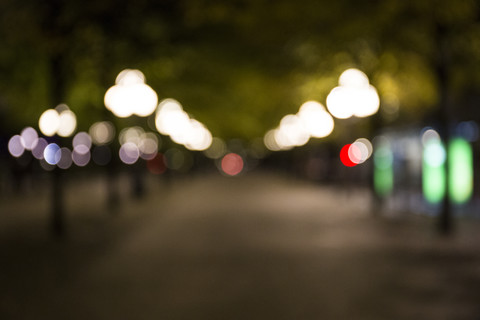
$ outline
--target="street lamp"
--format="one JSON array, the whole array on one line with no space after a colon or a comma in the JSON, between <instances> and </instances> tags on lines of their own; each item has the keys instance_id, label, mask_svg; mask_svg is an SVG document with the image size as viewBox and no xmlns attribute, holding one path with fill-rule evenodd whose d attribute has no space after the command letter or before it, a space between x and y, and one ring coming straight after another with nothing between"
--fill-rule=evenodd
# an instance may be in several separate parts
<instances>
[{"instance_id":1,"label":"street lamp","mask_svg":"<svg viewBox=\"0 0 480 320\"><path fill-rule=\"evenodd\" d=\"M326 111L324 106L318 102L314 101L306 101L300 108L297 114L300 118L304 126L311 137L316 138L323 138L331 134L334 128L334 121L330 114Z\"/></svg>"},{"instance_id":2,"label":"street lamp","mask_svg":"<svg viewBox=\"0 0 480 320\"><path fill-rule=\"evenodd\" d=\"M126 69L119 73L116 79L116 84L108 89L104 98L104 102L107 109L114 113L116 117L125 118L134 115L145 117L153 113L157 107L158 99L157 95L153 89L145 83L145 78L142 72L138 70Z\"/></svg>"},{"instance_id":3,"label":"street lamp","mask_svg":"<svg viewBox=\"0 0 480 320\"><path fill-rule=\"evenodd\" d=\"M267 148L272 151L286 150L304 145L308 142L310 138L323 138L331 134L334 128L334 120L322 104L316 101L308 101L303 103L296 114L290 114L283 117L278 127L267 132L264 137L264 143Z\"/></svg>"},{"instance_id":4,"label":"street lamp","mask_svg":"<svg viewBox=\"0 0 480 320\"><path fill-rule=\"evenodd\" d=\"M72 135L76 129L77 123L76 117L74 113L64 104L60 104L54 109L49 109L43 112L39 119L39 128L42 133L46 136L53 136L56 134L62 137L68 137Z\"/></svg>"},{"instance_id":5,"label":"street lamp","mask_svg":"<svg viewBox=\"0 0 480 320\"><path fill-rule=\"evenodd\" d=\"M363 72L357 69L348 69L342 73L339 79L339 86L333 88L327 97L326 101L329 112L335 117L339 119L346 119L354 116L363 118L373 115L378 111L380 102L378 94L375 88L369 84L369 79Z\"/></svg>"},{"instance_id":6,"label":"street lamp","mask_svg":"<svg viewBox=\"0 0 480 320\"><path fill-rule=\"evenodd\" d=\"M194 119L191 119L179 102L173 99L165 99L159 104L155 120L155 125L159 133L170 136L170 137L175 143L184 145L188 149L194 151L203 151L207 149L211 146L213 139L212 135L205 125Z\"/></svg>"}]
</instances>

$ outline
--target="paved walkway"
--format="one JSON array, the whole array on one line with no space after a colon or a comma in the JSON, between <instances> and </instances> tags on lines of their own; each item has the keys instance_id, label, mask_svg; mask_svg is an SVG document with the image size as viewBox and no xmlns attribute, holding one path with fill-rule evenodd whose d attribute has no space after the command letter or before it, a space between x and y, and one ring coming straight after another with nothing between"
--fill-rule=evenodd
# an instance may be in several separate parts
<instances>
[{"instance_id":1,"label":"paved walkway","mask_svg":"<svg viewBox=\"0 0 480 320\"><path fill-rule=\"evenodd\" d=\"M11 199L0 204L1 215L0 319L303 319L480 319L480 224L475 221L461 221L456 236L445 240L435 235L432 220L418 217L396 220L371 217L368 193L361 191L346 193L334 189L265 174L257 174L236 178L225 178L217 175L177 180L169 184L153 182L143 200L124 198L115 216L108 214L103 206L105 195L103 180L80 180L66 188L69 232L65 241L51 240L45 230L48 207L47 194Z\"/></svg>"}]
</instances>

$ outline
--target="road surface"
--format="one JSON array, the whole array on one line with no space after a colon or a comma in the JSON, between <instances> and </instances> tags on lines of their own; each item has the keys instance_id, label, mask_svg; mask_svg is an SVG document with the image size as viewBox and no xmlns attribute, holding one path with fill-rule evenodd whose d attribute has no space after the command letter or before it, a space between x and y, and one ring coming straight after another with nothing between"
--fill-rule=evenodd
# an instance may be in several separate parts
<instances>
[{"instance_id":1,"label":"road surface","mask_svg":"<svg viewBox=\"0 0 480 320\"><path fill-rule=\"evenodd\" d=\"M114 214L105 209L105 184L101 177L72 179L65 188L68 232L64 240L52 239L45 228L48 220L48 189L2 200L1 215L0 319L239 319L300 319L480 319L480 226L478 221L465 219L458 222L457 234L449 238L436 236L431 218L414 215L393 219L372 216L369 193L362 189L346 191L264 173L257 173L234 178L206 174L169 182L151 180L143 199L129 198L127 190L121 190L123 196Z\"/></svg>"}]
</instances>

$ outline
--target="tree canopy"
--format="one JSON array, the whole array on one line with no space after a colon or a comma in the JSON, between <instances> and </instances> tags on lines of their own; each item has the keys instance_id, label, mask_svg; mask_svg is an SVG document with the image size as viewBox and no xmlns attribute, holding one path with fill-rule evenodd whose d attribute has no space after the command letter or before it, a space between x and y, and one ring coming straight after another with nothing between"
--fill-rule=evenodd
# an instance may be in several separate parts
<instances>
[{"instance_id":1,"label":"tree canopy","mask_svg":"<svg viewBox=\"0 0 480 320\"><path fill-rule=\"evenodd\" d=\"M480 87L480 25L478 3L472 0L415 0L340 1L308 0L295 2L290 0L242 0L232 1L208 0L118 1L108 0L86 1L65 0L36 1L3 0L0 4L0 103L3 131L10 132L26 125L35 125L42 111L62 102L66 103L77 113L80 128L86 129L93 121L102 119L106 112L103 102L103 95L120 71L126 68L137 68L144 72L148 84L157 92L159 99L174 98L182 103L186 111L205 124L216 137L249 139L260 137L287 113L295 113L303 102L314 99L324 104L329 91L336 86L340 72L353 66L364 71L379 92L381 103L380 117L385 124L399 124L414 121L435 113L439 98L438 67L440 52L448 58L441 61L448 73L449 96L453 103L464 103L466 109ZM458 117L473 115L458 108ZM347 125L337 121L340 130Z\"/></svg>"}]
</instances>

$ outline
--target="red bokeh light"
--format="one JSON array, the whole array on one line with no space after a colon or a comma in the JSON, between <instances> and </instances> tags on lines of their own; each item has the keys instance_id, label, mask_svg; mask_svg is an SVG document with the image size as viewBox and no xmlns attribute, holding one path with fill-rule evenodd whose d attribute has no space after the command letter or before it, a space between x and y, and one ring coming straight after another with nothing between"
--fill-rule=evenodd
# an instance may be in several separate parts
<instances>
[{"instance_id":1,"label":"red bokeh light","mask_svg":"<svg viewBox=\"0 0 480 320\"><path fill-rule=\"evenodd\" d=\"M151 174L162 174L166 171L166 167L164 155L160 153L158 153L154 158L147 161L147 168Z\"/></svg>"},{"instance_id":2,"label":"red bokeh light","mask_svg":"<svg viewBox=\"0 0 480 320\"><path fill-rule=\"evenodd\" d=\"M222 159L221 163L221 167L224 173L231 176L237 175L243 170L244 164L242 157L239 155L234 153L230 153L226 155Z\"/></svg>"},{"instance_id":3,"label":"red bokeh light","mask_svg":"<svg viewBox=\"0 0 480 320\"><path fill-rule=\"evenodd\" d=\"M353 167L357 165L359 163L354 162L349 156L349 150L352 145L353 144L347 144L341 149L340 154L340 159L343 164L348 167Z\"/></svg>"}]
</instances>

